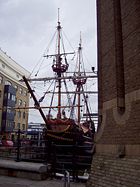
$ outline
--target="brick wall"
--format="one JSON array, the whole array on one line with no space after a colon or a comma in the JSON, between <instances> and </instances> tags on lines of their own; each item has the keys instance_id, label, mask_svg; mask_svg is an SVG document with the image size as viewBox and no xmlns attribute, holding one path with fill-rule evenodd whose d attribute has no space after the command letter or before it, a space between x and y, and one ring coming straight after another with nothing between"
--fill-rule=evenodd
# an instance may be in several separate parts
<instances>
[{"instance_id":1,"label":"brick wall","mask_svg":"<svg viewBox=\"0 0 140 187\"><path fill-rule=\"evenodd\" d=\"M140 182L138 178L140 178L140 166L138 163L140 155L140 0L97 0L97 16L98 50L99 94L99 127L95 138L96 146L96 151L93 157L93 161L91 169L91 174L87 186L130 186L134 187L140 185ZM133 176L130 175L130 168L132 168Z\"/></svg>"},{"instance_id":2,"label":"brick wall","mask_svg":"<svg viewBox=\"0 0 140 187\"><path fill-rule=\"evenodd\" d=\"M140 181L139 172L140 164L140 160L138 157L137 159L131 158L121 158L123 159L116 158L112 156L98 156L100 155L96 156L92 165L92 171L90 181L88 184L88 186L93 187L91 186L98 187L139 187Z\"/></svg>"}]
</instances>

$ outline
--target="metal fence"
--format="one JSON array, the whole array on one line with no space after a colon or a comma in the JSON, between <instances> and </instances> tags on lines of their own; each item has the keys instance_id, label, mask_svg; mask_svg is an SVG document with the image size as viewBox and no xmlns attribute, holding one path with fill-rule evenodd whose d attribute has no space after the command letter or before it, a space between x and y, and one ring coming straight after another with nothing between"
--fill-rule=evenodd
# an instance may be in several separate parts
<instances>
[{"instance_id":1,"label":"metal fence","mask_svg":"<svg viewBox=\"0 0 140 187\"><path fill-rule=\"evenodd\" d=\"M45 140L41 140L39 141L34 139L32 140L21 140L19 136L12 147L9 147L1 145L0 148L0 158L8 159L12 159L19 162L21 161L32 162L36 162L41 163L48 164L51 166L49 171L51 176L55 176L58 173L65 173L65 171L68 171L69 173L73 178L73 180L78 180L78 175L83 175L84 171L89 171L92 159L92 154L88 152L88 148L91 149L91 147L85 146L81 146L76 144L66 145L59 145Z\"/></svg>"}]
</instances>

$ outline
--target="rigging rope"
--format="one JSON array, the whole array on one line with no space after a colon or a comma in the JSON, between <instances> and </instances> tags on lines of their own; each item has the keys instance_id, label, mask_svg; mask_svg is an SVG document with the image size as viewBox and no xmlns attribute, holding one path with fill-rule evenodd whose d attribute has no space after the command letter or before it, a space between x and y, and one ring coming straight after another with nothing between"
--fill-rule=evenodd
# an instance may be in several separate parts
<instances>
[{"instance_id":1,"label":"rigging rope","mask_svg":"<svg viewBox=\"0 0 140 187\"><path fill-rule=\"evenodd\" d=\"M75 115L74 117L75 114L74 111L74 107L76 100L76 93L78 90L77 86L76 89L76 91L74 95L74 98L71 111L70 116L70 118L74 119Z\"/></svg>"},{"instance_id":2,"label":"rigging rope","mask_svg":"<svg viewBox=\"0 0 140 187\"><path fill-rule=\"evenodd\" d=\"M50 88L54 81L55 80L53 80L47 90L44 94L39 100L39 102L42 102L45 97L45 96Z\"/></svg>"},{"instance_id":3,"label":"rigging rope","mask_svg":"<svg viewBox=\"0 0 140 187\"><path fill-rule=\"evenodd\" d=\"M57 31L55 31L55 32L47 47L45 48L44 53L44 54L49 51L50 46L52 42L53 41ZM39 64L41 60L44 55L42 56L41 56L36 64L32 70L29 77L31 77L31 76L33 73L35 69ZM45 59L43 59L40 66L39 65L39 70L41 66L44 60ZM39 71L38 69L37 74Z\"/></svg>"},{"instance_id":4,"label":"rigging rope","mask_svg":"<svg viewBox=\"0 0 140 187\"><path fill-rule=\"evenodd\" d=\"M50 107L48 112L48 116L50 116L52 103L53 103L54 95L56 83L56 82L55 80L54 88L51 100Z\"/></svg>"},{"instance_id":5,"label":"rigging rope","mask_svg":"<svg viewBox=\"0 0 140 187\"><path fill-rule=\"evenodd\" d=\"M44 58L43 58L41 63L40 64L40 65L35 75L36 76L37 76L43 63L44 62Z\"/></svg>"},{"instance_id":6,"label":"rigging rope","mask_svg":"<svg viewBox=\"0 0 140 187\"><path fill-rule=\"evenodd\" d=\"M65 53L65 49L63 39L63 37L61 35L62 39L62 45L64 53L64 57L66 65L68 65L68 64Z\"/></svg>"},{"instance_id":7,"label":"rigging rope","mask_svg":"<svg viewBox=\"0 0 140 187\"><path fill-rule=\"evenodd\" d=\"M67 94L67 97L69 105L69 107L72 103L70 95L68 89L65 78L64 81L64 83Z\"/></svg>"},{"instance_id":8,"label":"rigging rope","mask_svg":"<svg viewBox=\"0 0 140 187\"><path fill-rule=\"evenodd\" d=\"M63 33L70 46L73 50L74 51L75 51L67 37L64 31L63 32Z\"/></svg>"},{"instance_id":9,"label":"rigging rope","mask_svg":"<svg viewBox=\"0 0 140 187\"><path fill-rule=\"evenodd\" d=\"M85 95L83 85L81 86L83 94L85 101L87 109L87 112L89 116L90 121L92 121L90 114L89 107L88 106L87 99Z\"/></svg>"}]
</instances>

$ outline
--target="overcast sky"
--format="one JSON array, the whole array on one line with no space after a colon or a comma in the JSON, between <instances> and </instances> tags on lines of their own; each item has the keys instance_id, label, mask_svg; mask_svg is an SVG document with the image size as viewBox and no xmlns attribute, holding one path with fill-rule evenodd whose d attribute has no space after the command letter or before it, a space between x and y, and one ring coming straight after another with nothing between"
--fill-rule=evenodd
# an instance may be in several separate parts
<instances>
[{"instance_id":1,"label":"overcast sky","mask_svg":"<svg viewBox=\"0 0 140 187\"><path fill-rule=\"evenodd\" d=\"M32 71L32 69L37 62L44 50L47 46L56 28L57 22L57 9L60 8L60 19L62 27L70 41L73 47L76 48L78 44L79 40L79 36L80 30L82 33L83 46L86 53L88 52L89 59L91 63L96 64L96 17L95 19L96 11L95 4L96 0L0 0L0 23L1 27L0 32L0 45L1 49L5 51L10 56L18 63L30 71Z\"/></svg>"},{"instance_id":2,"label":"overcast sky","mask_svg":"<svg viewBox=\"0 0 140 187\"><path fill-rule=\"evenodd\" d=\"M78 47L80 31L82 32L82 39L83 49L88 59L89 63L97 69L96 60L97 57L96 52L96 0L0 0L0 23L1 27L0 32L0 46L2 50L6 52L8 56L9 56L26 69L31 72L35 65L38 61L44 50L48 45L56 29L57 23L58 8L60 8L60 21L64 31L66 35L74 49Z\"/></svg>"}]
</instances>

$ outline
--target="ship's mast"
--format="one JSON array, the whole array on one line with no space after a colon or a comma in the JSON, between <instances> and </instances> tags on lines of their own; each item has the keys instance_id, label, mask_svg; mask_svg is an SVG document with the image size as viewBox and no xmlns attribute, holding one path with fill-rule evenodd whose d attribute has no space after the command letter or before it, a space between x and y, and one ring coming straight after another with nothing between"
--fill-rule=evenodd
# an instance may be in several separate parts
<instances>
[{"instance_id":1,"label":"ship's mast","mask_svg":"<svg viewBox=\"0 0 140 187\"><path fill-rule=\"evenodd\" d=\"M52 67L53 71L57 74L57 77L55 78L58 82L58 109L57 118L60 119L61 119L61 87L62 73L66 72L68 68L68 65L66 59L66 55L69 54L74 54L72 53L65 53L65 50L62 54L61 51L61 30L62 28L60 24L59 15L59 8L58 11L58 18L57 33L57 54L51 55L47 55L47 57L55 57L54 63L53 63ZM64 56L65 62L62 62L62 56Z\"/></svg>"},{"instance_id":2,"label":"ship's mast","mask_svg":"<svg viewBox=\"0 0 140 187\"><path fill-rule=\"evenodd\" d=\"M78 62L77 60L78 64L78 68L77 72L74 73L75 79L74 77L73 82L76 86L77 84L76 88L78 97L78 110L77 108L78 116L78 120L77 118L78 122L78 125L80 125L80 120L81 116L80 115L81 111L79 110L81 110L80 105L81 107L81 90L82 86L86 83L87 77L85 76L85 72L81 72L82 55L82 47L81 32L80 34L80 40L78 50L78 57L77 55L78 59L77 58Z\"/></svg>"},{"instance_id":3,"label":"ship's mast","mask_svg":"<svg viewBox=\"0 0 140 187\"><path fill-rule=\"evenodd\" d=\"M78 92L78 124L80 124L80 113L81 107L80 109L81 97L80 91L81 89L81 85L79 84L77 84L79 94ZM78 76L81 76L80 70L81 60L81 49L82 51L81 42L81 33L80 35L80 41L78 49L78 58L79 56L78 65Z\"/></svg>"},{"instance_id":4,"label":"ship's mast","mask_svg":"<svg viewBox=\"0 0 140 187\"><path fill-rule=\"evenodd\" d=\"M59 19L59 8L58 10L58 24L57 28L58 34L58 53L57 58L58 68L61 69L61 63L60 48L60 35L61 27ZM61 105L61 79L60 79L58 81L58 112L57 117L60 118L61 118L61 107L60 109ZM57 74L58 77L60 78L61 77L61 71L58 71Z\"/></svg>"}]
</instances>

